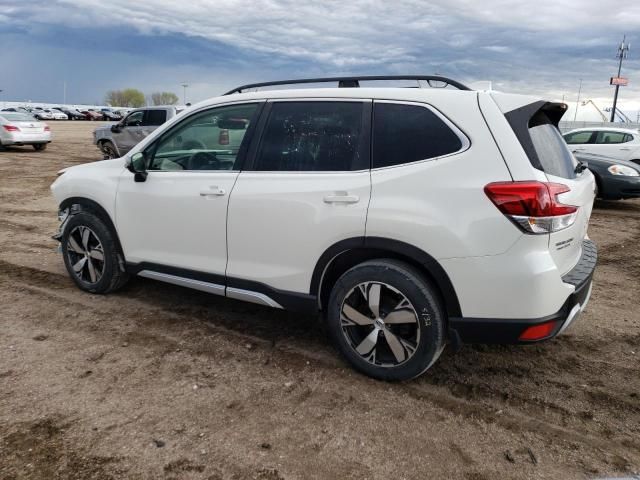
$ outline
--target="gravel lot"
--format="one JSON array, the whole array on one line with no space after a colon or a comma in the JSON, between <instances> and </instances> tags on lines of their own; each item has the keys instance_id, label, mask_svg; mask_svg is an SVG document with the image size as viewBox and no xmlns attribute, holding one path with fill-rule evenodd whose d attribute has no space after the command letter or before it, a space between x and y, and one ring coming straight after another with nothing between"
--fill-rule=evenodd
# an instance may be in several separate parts
<instances>
[{"instance_id":1,"label":"gravel lot","mask_svg":"<svg viewBox=\"0 0 640 480\"><path fill-rule=\"evenodd\" d=\"M593 295L587 311L565 336L532 347L466 346L456 354L447 349L435 367L418 380L400 384L381 383L356 374L341 361L328 342L320 321L138 278L120 292L107 296L92 296L77 289L67 275L51 235L57 228L56 207L48 188L60 168L102 158L90 141L95 122L50 123L56 139L44 153L23 146L0 153L0 479L57 479L163 478L184 479L413 479L444 478L473 480L546 478L553 479L591 478L640 474L640 318L638 299L640 271L640 201L597 202L588 232L601 249Z\"/></svg>"}]
</instances>

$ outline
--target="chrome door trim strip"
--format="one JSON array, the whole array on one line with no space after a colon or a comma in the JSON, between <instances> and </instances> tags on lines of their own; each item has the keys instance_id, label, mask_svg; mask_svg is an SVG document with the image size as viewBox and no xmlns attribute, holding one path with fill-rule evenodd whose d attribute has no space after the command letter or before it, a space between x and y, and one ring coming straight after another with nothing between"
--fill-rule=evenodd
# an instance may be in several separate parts
<instances>
[{"instance_id":1,"label":"chrome door trim strip","mask_svg":"<svg viewBox=\"0 0 640 480\"><path fill-rule=\"evenodd\" d=\"M226 292L227 297L240 300L272 307L282 309L284 308L281 305L266 295L257 292L241 289L231 287L227 287Z\"/></svg>"},{"instance_id":2,"label":"chrome door trim strip","mask_svg":"<svg viewBox=\"0 0 640 480\"><path fill-rule=\"evenodd\" d=\"M224 296L225 294L225 286L217 284L181 277L164 273L157 272L149 270L143 270L138 273L138 275L143 277L161 281L168 283L214 294Z\"/></svg>"}]
</instances>

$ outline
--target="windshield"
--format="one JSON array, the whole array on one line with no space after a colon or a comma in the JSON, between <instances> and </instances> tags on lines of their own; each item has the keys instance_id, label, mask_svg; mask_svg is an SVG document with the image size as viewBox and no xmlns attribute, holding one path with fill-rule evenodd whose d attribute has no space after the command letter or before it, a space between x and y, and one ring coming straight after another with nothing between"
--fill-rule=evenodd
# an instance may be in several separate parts
<instances>
[{"instance_id":1,"label":"windshield","mask_svg":"<svg viewBox=\"0 0 640 480\"><path fill-rule=\"evenodd\" d=\"M14 112L2 112L2 116L6 119L11 121L28 122L36 122L39 121L32 116L32 115L24 113Z\"/></svg>"}]
</instances>

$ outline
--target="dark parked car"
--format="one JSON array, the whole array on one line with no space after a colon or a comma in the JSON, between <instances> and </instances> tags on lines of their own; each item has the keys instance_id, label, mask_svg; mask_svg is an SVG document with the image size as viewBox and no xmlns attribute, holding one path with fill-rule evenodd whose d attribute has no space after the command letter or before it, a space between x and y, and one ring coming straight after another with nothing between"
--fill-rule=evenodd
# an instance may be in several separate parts
<instances>
[{"instance_id":1,"label":"dark parked car","mask_svg":"<svg viewBox=\"0 0 640 480\"><path fill-rule=\"evenodd\" d=\"M615 159L601 155L577 152L573 154L580 162L584 163L593 174L596 180L597 188L596 197L609 200L617 200L640 197L640 165L629 161Z\"/></svg>"},{"instance_id":2,"label":"dark parked car","mask_svg":"<svg viewBox=\"0 0 640 480\"><path fill-rule=\"evenodd\" d=\"M121 115L109 109L107 109L103 108L102 110L101 108L101 113L103 114L104 120L114 121L118 121L122 119Z\"/></svg>"},{"instance_id":3,"label":"dark parked car","mask_svg":"<svg viewBox=\"0 0 640 480\"><path fill-rule=\"evenodd\" d=\"M104 116L103 118L102 112L98 112L92 109L88 109L90 110L84 110L80 113L84 114L86 119L89 120L103 120Z\"/></svg>"},{"instance_id":4,"label":"dark parked car","mask_svg":"<svg viewBox=\"0 0 640 480\"><path fill-rule=\"evenodd\" d=\"M76 110L70 108L62 107L57 107L53 109L60 111L64 113L68 116L70 120L84 120L86 119L85 115Z\"/></svg>"}]
</instances>

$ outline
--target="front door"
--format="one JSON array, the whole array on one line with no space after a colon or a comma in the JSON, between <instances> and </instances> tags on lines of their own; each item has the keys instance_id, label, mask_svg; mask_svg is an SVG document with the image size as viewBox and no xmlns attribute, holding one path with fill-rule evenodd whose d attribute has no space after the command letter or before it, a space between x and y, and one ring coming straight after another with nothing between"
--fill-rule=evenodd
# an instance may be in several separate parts
<instances>
[{"instance_id":1,"label":"front door","mask_svg":"<svg viewBox=\"0 0 640 480\"><path fill-rule=\"evenodd\" d=\"M327 248L342 240L365 235L366 213L371 190L369 151L371 101L356 100L336 101L296 101L269 101L264 114L266 121L256 155L239 175L230 199L228 224L229 258L227 272L229 288L237 285L243 289L260 291L264 287L309 294L312 273L317 261Z\"/></svg>"},{"instance_id":2,"label":"front door","mask_svg":"<svg viewBox=\"0 0 640 480\"><path fill-rule=\"evenodd\" d=\"M125 155L128 152L138 143L142 140L141 132L144 115L144 111L140 110L132 112L121 122L119 132L112 132L112 137L121 156Z\"/></svg>"},{"instance_id":3,"label":"front door","mask_svg":"<svg viewBox=\"0 0 640 480\"><path fill-rule=\"evenodd\" d=\"M145 182L135 182L132 173L125 171L120 179L116 205L116 221L124 253L128 262L149 264L144 269L162 271L163 267L171 267L224 276L227 262L226 225L228 200L245 154L251 125L258 108L258 103L223 106L196 112L182 120L149 145L144 151L148 167L148 175ZM221 129L233 129L235 142L228 142L228 135L221 135ZM190 271L183 276L192 276Z\"/></svg>"}]
</instances>

